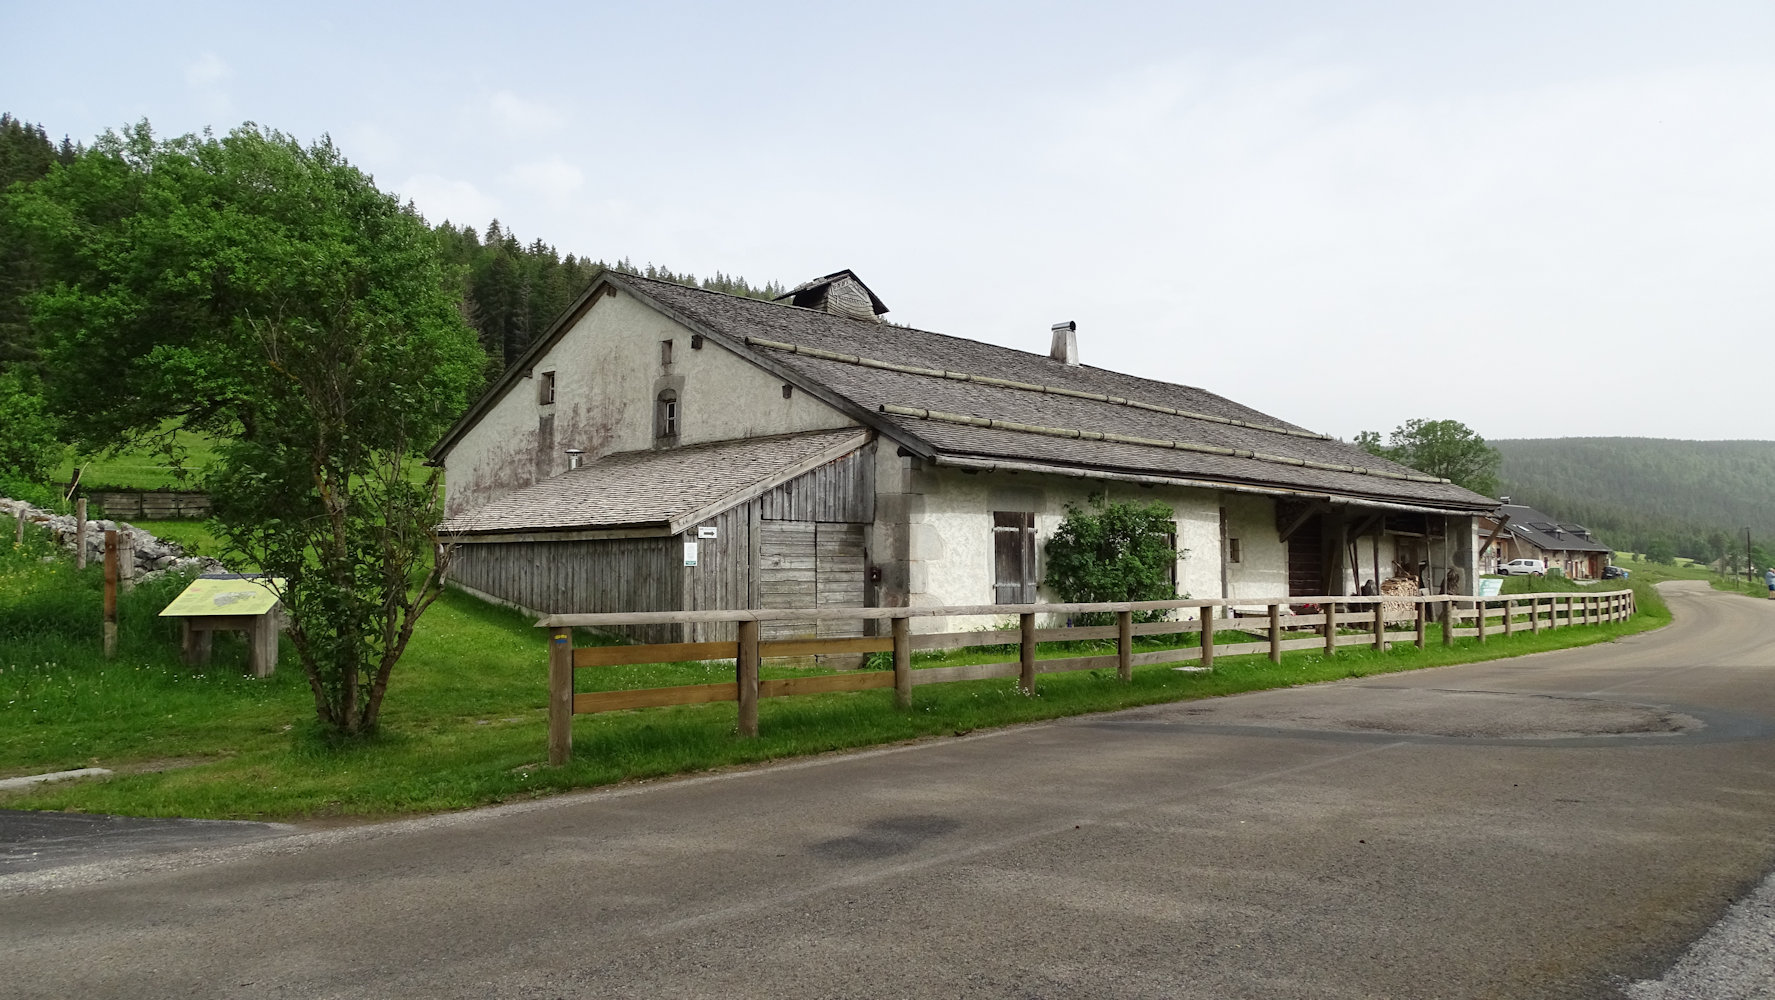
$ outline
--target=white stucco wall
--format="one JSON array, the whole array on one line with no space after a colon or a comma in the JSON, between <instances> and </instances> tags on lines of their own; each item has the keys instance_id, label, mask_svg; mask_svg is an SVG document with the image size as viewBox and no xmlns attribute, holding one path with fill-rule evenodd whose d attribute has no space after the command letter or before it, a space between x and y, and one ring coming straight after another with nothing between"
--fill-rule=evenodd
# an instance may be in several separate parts
<instances>
[{"instance_id":1,"label":"white stucco wall","mask_svg":"<svg viewBox=\"0 0 1775 1000\"><path fill-rule=\"evenodd\" d=\"M1065 516L1067 503L1086 504L1092 494L1106 492L1111 500L1158 501L1170 506L1178 526L1178 586L1180 595L1220 597L1220 495L1214 491L1158 487L1033 474L969 473L957 469L922 467L913 459L896 457L892 448L883 447L877 468L878 518L873 541L883 562L904 557L906 604L923 607L994 603L993 512L1032 511L1035 515L1038 579L1046 574L1044 546ZM980 625L935 617L912 619L915 631L938 632ZM1259 547L1255 558L1284 558L1279 545ZM1278 563L1260 571L1285 582L1285 563ZM1044 586L1037 595L1043 603L1060 599ZM1252 517L1265 500L1259 501L1244 508ZM1272 511L1268 535L1275 536ZM884 576L886 586L895 587L894 579Z\"/></svg>"},{"instance_id":2,"label":"white stucco wall","mask_svg":"<svg viewBox=\"0 0 1775 1000\"><path fill-rule=\"evenodd\" d=\"M674 446L853 425L848 417L798 389L785 400L780 379L710 341L693 350L691 332L620 289L614 296L600 297L565 335L531 366L535 377L517 379L445 456L448 513L463 511L537 481L540 417L553 414L553 443L543 458L545 476L566 470L568 447L581 448L587 462L601 455L654 448L654 402L662 379L680 379L680 431ZM556 373L555 404L539 404L538 378L548 370ZM671 365L662 364L661 341L673 340Z\"/></svg>"}]
</instances>

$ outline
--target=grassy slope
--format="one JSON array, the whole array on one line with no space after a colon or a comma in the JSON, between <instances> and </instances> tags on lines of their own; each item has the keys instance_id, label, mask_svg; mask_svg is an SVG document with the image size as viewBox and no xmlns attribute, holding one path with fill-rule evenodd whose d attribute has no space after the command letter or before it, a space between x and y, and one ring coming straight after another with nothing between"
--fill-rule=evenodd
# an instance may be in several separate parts
<instances>
[{"instance_id":1,"label":"grassy slope","mask_svg":"<svg viewBox=\"0 0 1775 1000\"><path fill-rule=\"evenodd\" d=\"M1211 675L1141 667L1130 685L1119 684L1111 671L1041 676L1033 698L1005 680L921 686L909 713L896 710L887 691L768 700L760 708L762 739L738 740L732 703L616 713L577 719L574 764L558 770L540 766L546 755L544 642L527 618L459 595L449 595L425 618L393 680L380 739L336 748L313 729L311 698L287 642L278 674L264 682L245 677L245 645L218 638L214 664L200 673L177 662L175 625L154 615L179 587L178 581L140 587L124 599L120 657L108 663L97 652L97 575L60 561L44 564L47 544L34 541L21 550L0 551L0 776L95 765L119 770L109 781L64 783L0 798L1 807L229 818L376 816L460 808L553 791L1140 705L1531 652L1602 640L1668 620L1649 587L1636 623L1458 643L1445 651L1434 631L1425 653L1347 648L1330 661L1317 651L1290 652L1278 666L1261 657L1222 658ZM580 690L708 682L732 677L728 665L679 664L580 671ZM767 677L796 673L766 664Z\"/></svg>"}]
</instances>

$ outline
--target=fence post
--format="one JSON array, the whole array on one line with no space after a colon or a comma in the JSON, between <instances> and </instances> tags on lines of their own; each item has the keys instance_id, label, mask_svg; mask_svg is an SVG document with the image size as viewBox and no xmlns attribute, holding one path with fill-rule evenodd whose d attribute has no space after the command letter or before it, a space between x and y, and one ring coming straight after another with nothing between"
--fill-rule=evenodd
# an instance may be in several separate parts
<instances>
[{"instance_id":1,"label":"fence post","mask_svg":"<svg viewBox=\"0 0 1775 1000\"><path fill-rule=\"evenodd\" d=\"M738 648L736 660L736 672L738 707L738 733L743 738L756 738L758 734L758 687L760 658L759 643L759 623L755 620L742 620L738 627Z\"/></svg>"},{"instance_id":2,"label":"fence post","mask_svg":"<svg viewBox=\"0 0 1775 1000\"><path fill-rule=\"evenodd\" d=\"M1281 663L1281 640L1280 605L1271 603L1268 608L1269 616L1269 640L1270 644L1269 657L1272 663Z\"/></svg>"},{"instance_id":3,"label":"fence post","mask_svg":"<svg viewBox=\"0 0 1775 1000\"><path fill-rule=\"evenodd\" d=\"M1020 664L1019 687L1022 692L1027 695L1033 694L1035 671L1036 648L1035 633L1035 615L1031 613L1020 614Z\"/></svg>"},{"instance_id":4,"label":"fence post","mask_svg":"<svg viewBox=\"0 0 1775 1000\"><path fill-rule=\"evenodd\" d=\"M1487 640L1487 616L1489 609L1489 601L1476 597L1474 604L1476 614L1477 636L1479 643L1484 644Z\"/></svg>"},{"instance_id":5,"label":"fence post","mask_svg":"<svg viewBox=\"0 0 1775 1000\"><path fill-rule=\"evenodd\" d=\"M1531 632L1536 634L1540 631L1539 608L1539 598L1534 596L1531 600L1529 619Z\"/></svg>"},{"instance_id":6,"label":"fence post","mask_svg":"<svg viewBox=\"0 0 1775 1000\"><path fill-rule=\"evenodd\" d=\"M571 628L555 627L550 630L549 651L548 744L550 766L562 766L570 761L572 748L573 682L573 654Z\"/></svg>"},{"instance_id":7,"label":"fence post","mask_svg":"<svg viewBox=\"0 0 1775 1000\"><path fill-rule=\"evenodd\" d=\"M1326 603L1323 607L1325 614L1324 632L1325 636L1325 656L1330 657L1335 656L1336 636L1336 601Z\"/></svg>"},{"instance_id":8,"label":"fence post","mask_svg":"<svg viewBox=\"0 0 1775 1000\"><path fill-rule=\"evenodd\" d=\"M911 704L911 689L909 619L905 617L896 617L891 620L891 631L893 646L893 664L896 707L903 709L909 708Z\"/></svg>"},{"instance_id":9,"label":"fence post","mask_svg":"<svg viewBox=\"0 0 1775 1000\"><path fill-rule=\"evenodd\" d=\"M1514 627L1514 616L1516 608L1516 602L1512 599L1505 602L1504 632L1507 637L1513 635Z\"/></svg>"},{"instance_id":10,"label":"fence post","mask_svg":"<svg viewBox=\"0 0 1775 1000\"><path fill-rule=\"evenodd\" d=\"M1569 627L1575 623L1573 617L1573 599L1570 595L1565 598L1565 625Z\"/></svg>"},{"instance_id":11,"label":"fence post","mask_svg":"<svg viewBox=\"0 0 1775 1000\"><path fill-rule=\"evenodd\" d=\"M25 508L21 500L21 505L16 512L16 529L15 542L22 545L24 537Z\"/></svg>"},{"instance_id":12,"label":"fence post","mask_svg":"<svg viewBox=\"0 0 1775 1000\"><path fill-rule=\"evenodd\" d=\"M1385 650L1385 633L1384 604L1383 600L1377 597L1372 607L1374 616L1373 623L1373 648L1378 651Z\"/></svg>"},{"instance_id":13,"label":"fence post","mask_svg":"<svg viewBox=\"0 0 1775 1000\"><path fill-rule=\"evenodd\" d=\"M1445 597L1442 602L1441 612L1442 628L1442 642L1445 647L1452 646L1454 642L1454 619L1453 606L1454 602L1452 597Z\"/></svg>"},{"instance_id":14,"label":"fence post","mask_svg":"<svg viewBox=\"0 0 1775 1000\"><path fill-rule=\"evenodd\" d=\"M1422 651L1426 645L1426 638L1428 610L1428 606L1422 594L1419 594L1415 602L1415 648Z\"/></svg>"},{"instance_id":15,"label":"fence post","mask_svg":"<svg viewBox=\"0 0 1775 1000\"><path fill-rule=\"evenodd\" d=\"M1117 611L1117 634L1118 678L1125 683L1132 680L1132 648L1133 644L1132 627L1132 612L1128 610Z\"/></svg>"},{"instance_id":16,"label":"fence post","mask_svg":"<svg viewBox=\"0 0 1775 1000\"><path fill-rule=\"evenodd\" d=\"M1213 666L1215 635L1215 619L1214 606L1206 605L1201 608L1200 620L1202 628L1202 644L1201 663L1204 668L1211 670Z\"/></svg>"},{"instance_id":17,"label":"fence post","mask_svg":"<svg viewBox=\"0 0 1775 1000\"><path fill-rule=\"evenodd\" d=\"M83 571L87 564L86 538L87 532L87 498L81 497L76 502L76 526L75 530L76 552L76 568Z\"/></svg>"},{"instance_id":18,"label":"fence post","mask_svg":"<svg viewBox=\"0 0 1775 1000\"><path fill-rule=\"evenodd\" d=\"M119 571L118 534L116 530L107 530L105 534L103 622L103 653L108 660L116 655L118 633L118 622L117 599Z\"/></svg>"}]
</instances>

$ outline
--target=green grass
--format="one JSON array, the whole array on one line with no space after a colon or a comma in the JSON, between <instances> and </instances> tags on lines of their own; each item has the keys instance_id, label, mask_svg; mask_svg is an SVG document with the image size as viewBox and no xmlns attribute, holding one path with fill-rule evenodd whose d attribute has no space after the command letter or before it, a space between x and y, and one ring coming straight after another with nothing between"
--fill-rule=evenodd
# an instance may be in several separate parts
<instances>
[{"instance_id":1,"label":"green grass","mask_svg":"<svg viewBox=\"0 0 1775 1000\"><path fill-rule=\"evenodd\" d=\"M90 457L81 467L81 482L84 489L111 487L122 489L194 489L192 477L215 459L214 442L209 436L178 430L173 439L186 452L182 466L188 478L180 478L179 468L169 463L164 455L148 450L137 449ZM75 456L70 452L56 471L56 482L63 484L69 482L76 468Z\"/></svg>"},{"instance_id":2,"label":"green grass","mask_svg":"<svg viewBox=\"0 0 1775 1000\"><path fill-rule=\"evenodd\" d=\"M218 638L213 663L201 672L178 663L176 625L155 615L182 582L143 586L123 598L120 656L107 663L98 652L98 576L59 560L43 564L47 542L0 549L0 776L100 765L119 772L109 780L60 783L0 797L0 807L222 818L374 817L462 808L626 780L656 777L1142 705L1516 655L1604 640L1666 622L1669 614L1642 583L1641 614L1634 622L1493 638L1483 646L1467 638L1446 649L1433 626L1424 652L1409 649L1410 633L1395 633L1392 654L1347 646L1328 660L1321 650L1290 651L1277 666L1262 656L1220 657L1212 673L1178 672L1164 665L1136 668L1133 682L1122 685L1109 670L1039 676L1033 697L1002 680L920 686L910 711L896 710L889 690L764 700L760 707L760 739L739 740L732 703L580 716L575 723L575 762L563 768L546 768L545 641L527 617L450 593L426 616L394 677L378 738L337 747L313 726L311 697L287 641L277 675L262 681L247 677L245 644ZM579 690L703 683L732 677L726 664L673 664L579 670ZM919 659L922 666L1004 659L1003 652L970 652ZM1044 645L1042 656L1082 655L1077 643ZM765 677L807 673L766 662Z\"/></svg>"}]
</instances>

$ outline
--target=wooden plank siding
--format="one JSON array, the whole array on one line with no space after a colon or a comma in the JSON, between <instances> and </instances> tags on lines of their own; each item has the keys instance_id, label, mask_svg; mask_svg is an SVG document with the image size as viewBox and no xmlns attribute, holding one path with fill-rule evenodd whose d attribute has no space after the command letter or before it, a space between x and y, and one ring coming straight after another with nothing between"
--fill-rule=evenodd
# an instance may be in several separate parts
<instances>
[{"instance_id":1,"label":"wooden plank siding","mask_svg":"<svg viewBox=\"0 0 1775 1000\"><path fill-rule=\"evenodd\" d=\"M451 580L499 599L542 613L584 613L683 610L679 583L681 544L677 537L458 545L454 552L449 574ZM678 642L683 628L677 624L621 626L612 630L642 643Z\"/></svg>"},{"instance_id":2,"label":"wooden plank siding","mask_svg":"<svg viewBox=\"0 0 1775 1000\"><path fill-rule=\"evenodd\" d=\"M682 575L683 607L692 610L712 610L748 607L752 586L750 503L730 509L700 524L715 527L717 538L700 540L694 527L681 539L676 540L680 548L679 566ZM737 637L737 625L729 622L693 623L685 625L684 642L730 641ZM698 566L682 567L682 541L698 541Z\"/></svg>"},{"instance_id":3,"label":"wooden plank siding","mask_svg":"<svg viewBox=\"0 0 1775 1000\"><path fill-rule=\"evenodd\" d=\"M875 519L875 503L873 447L863 447L852 453L789 481L763 494L761 498L761 518L771 521L799 521L867 524Z\"/></svg>"}]
</instances>

